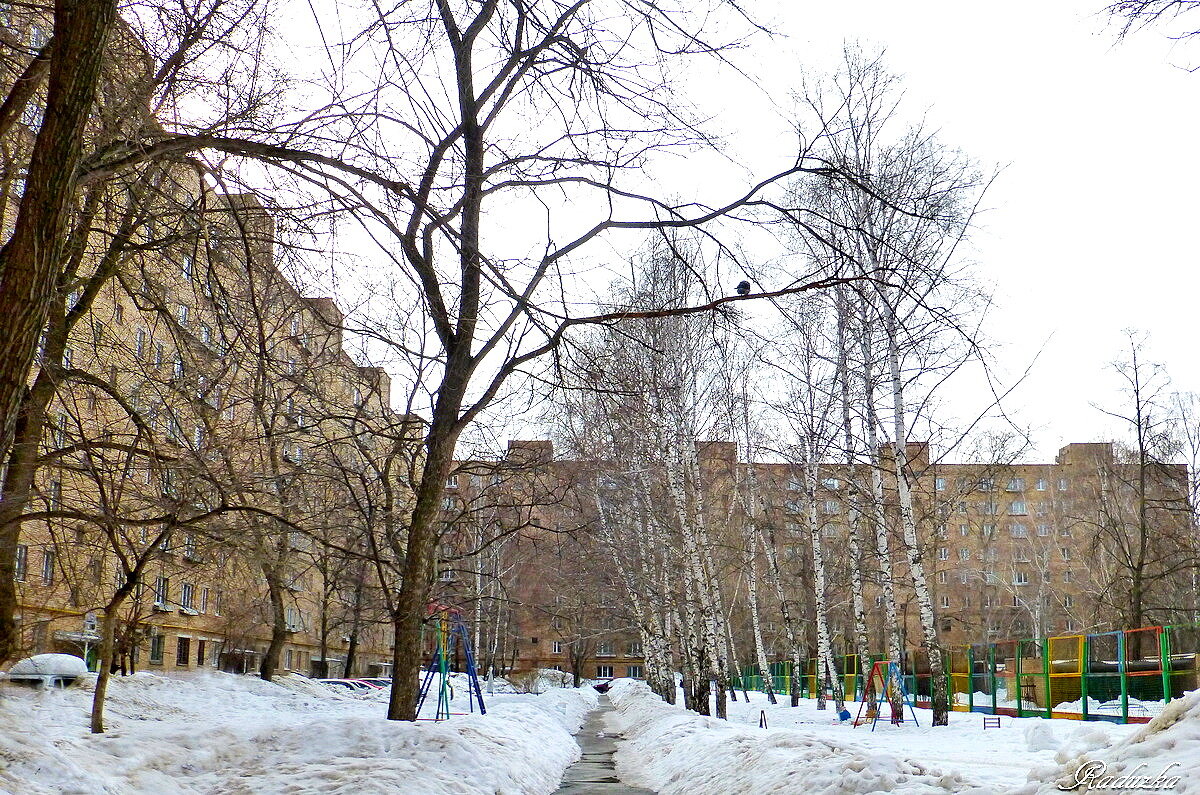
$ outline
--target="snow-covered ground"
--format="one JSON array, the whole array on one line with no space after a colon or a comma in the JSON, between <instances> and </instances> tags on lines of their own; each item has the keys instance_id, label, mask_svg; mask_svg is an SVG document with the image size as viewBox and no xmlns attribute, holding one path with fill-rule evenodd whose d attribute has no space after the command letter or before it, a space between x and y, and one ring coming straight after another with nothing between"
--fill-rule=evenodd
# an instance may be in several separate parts
<instances>
[{"instance_id":1,"label":"snow-covered ground","mask_svg":"<svg viewBox=\"0 0 1200 795\"><path fill-rule=\"evenodd\" d=\"M285 676L275 685L252 677L213 673L174 678L144 673L112 679L106 713L109 732L99 736L87 732L92 680L65 690L41 691L0 683L0 792L25 795L40 793L352 793L397 792L538 795L556 790L563 770L580 756L573 735L597 699L593 689L552 689L543 695L496 694L487 700L488 715L462 715L443 722L402 723L385 720L386 690L361 696L339 693L302 677ZM456 686L452 710L467 712L466 687ZM432 702L422 712L432 714Z\"/></svg>"},{"instance_id":2,"label":"snow-covered ground","mask_svg":"<svg viewBox=\"0 0 1200 795\"><path fill-rule=\"evenodd\" d=\"M752 692L750 701L729 702L729 722L706 718L663 703L642 684L622 680L610 692L617 711L613 728L624 732L629 739L617 752L618 772L627 783L654 789L665 795L712 792L727 795L774 793L945 793L1046 795L1058 791L1056 781L1072 782L1079 765L1095 760L1105 761L1110 775L1131 773L1138 763L1147 763L1141 774L1157 773L1174 761L1186 777L1200 760L1200 692L1173 702L1151 724L1126 726L1103 722L1001 718L1002 729L983 729L981 714L951 713L949 727L932 728L930 711L917 709L918 725L894 726L882 719L875 730L836 721L832 704L822 713L810 699L798 706L770 705L764 695ZM1169 791L1200 795L1200 776ZM758 728L764 711L769 729ZM847 705L853 715L858 704Z\"/></svg>"}]
</instances>

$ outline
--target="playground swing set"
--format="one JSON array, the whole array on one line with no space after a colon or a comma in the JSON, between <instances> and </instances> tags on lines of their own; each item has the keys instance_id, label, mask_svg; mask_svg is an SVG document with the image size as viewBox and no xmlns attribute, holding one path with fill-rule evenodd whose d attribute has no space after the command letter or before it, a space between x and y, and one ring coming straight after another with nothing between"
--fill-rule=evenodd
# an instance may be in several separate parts
<instances>
[{"instance_id":1,"label":"playground swing set","mask_svg":"<svg viewBox=\"0 0 1200 795\"><path fill-rule=\"evenodd\" d=\"M427 619L422 628L423 636L427 627L431 627L434 634L434 645L420 687L418 699L418 715L436 680L437 684L437 702L434 718L417 718L419 720L447 721L451 716L470 714L474 712L477 699L480 714L486 714L486 710L467 629L459 610L443 605L431 604L427 610ZM451 712L453 689L450 675L452 662L459 647L466 662L466 674L468 681L468 703L469 713Z\"/></svg>"},{"instance_id":2,"label":"playground swing set","mask_svg":"<svg viewBox=\"0 0 1200 795\"><path fill-rule=\"evenodd\" d=\"M894 725L901 725L904 721L903 705L908 705L912 718L913 724L919 726L913 700L907 689L904 678L901 674L898 663L890 660L881 660L873 663L858 714L853 724L856 727L870 721L872 733L874 731L884 703L893 703L897 700L901 702L901 710L892 712L890 722ZM877 682L878 697L873 703L868 695ZM867 715L862 714L867 709ZM893 699L894 695L900 698Z\"/></svg>"}]
</instances>

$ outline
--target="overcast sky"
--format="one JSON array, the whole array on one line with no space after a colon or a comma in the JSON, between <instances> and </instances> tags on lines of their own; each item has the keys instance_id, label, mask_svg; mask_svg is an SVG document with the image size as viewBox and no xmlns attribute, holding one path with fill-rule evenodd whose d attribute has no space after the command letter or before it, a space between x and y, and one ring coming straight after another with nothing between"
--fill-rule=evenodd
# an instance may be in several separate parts
<instances>
[{"instance_id":1,"label":"overcast sky","mask_svg":"<svg viewBox=\"0 0 1200 795\"><path fill-rule=\"evenodd\" d=\"M1200 150L1196 144L1200 105L1200 72L1189 74L1182 67L1200 63L1200 42L1176 44L1157 31L1142 31L1120 43L1100 11L1103 1L974 3L951 0L847 0L839 3L754 3L761 11L772 7L777 29L788 35L771 56L756 48L755 76L777 94L795 84L799 65L829 66L844 40L857 40L868 49L885 46L888 68L904 77L909 109L925 110L946 141L983 162L1006 166L989 195L974 252L980 274L995 285L998 306L988 326L991 337L1004 345L997 354L1009 377L1022 372L1044 346L1031 377L1011 402L1022 420L1035 428L1036 455L1049 458L1063 443L1113 437L1119 431L1090 405L1119 402L1118 380L1107 364L1122 351L1125 327L1149 332L1151 357L1166 364L1178 390L1200 390L1200 360L1194 350L1198 254L1196 244ZM730 137L761 154L770 135L787 144L777 123L760 108L758 117Z\"/></svg>"}]
</instances>

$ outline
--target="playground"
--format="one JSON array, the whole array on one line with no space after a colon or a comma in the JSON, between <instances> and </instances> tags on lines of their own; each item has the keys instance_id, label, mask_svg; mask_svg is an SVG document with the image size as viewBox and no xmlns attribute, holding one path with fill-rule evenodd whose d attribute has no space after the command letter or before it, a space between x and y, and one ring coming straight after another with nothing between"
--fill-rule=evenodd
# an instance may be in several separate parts
<instances>
[{"instance_id":1,"label":"playground","mask_svg":"<svg viewBox=\"0 0 1200 795\"><path fill-rule=\"evenodd\" d=\"M1145 627L1094 634L1008 640L948 648L946 683L952 711L1022 718L1028 717L1124 723L1146 723L1186 693L1200 689L1200 624ZM898 672L916 707L931 707L932 684L929 664L923 650L908 650L898 664ZM765 692L769 684L780 699L786 701L792 685L791 663L777 663L771 666L770 682L753 666L746 666L734 680L735 688ZM846 701L857 701L865 689L857 655L835 656L834 663ZM797 687L802 698L815 698L818 687L816 657L806 660Z\"/></svg>"}]
</instances>

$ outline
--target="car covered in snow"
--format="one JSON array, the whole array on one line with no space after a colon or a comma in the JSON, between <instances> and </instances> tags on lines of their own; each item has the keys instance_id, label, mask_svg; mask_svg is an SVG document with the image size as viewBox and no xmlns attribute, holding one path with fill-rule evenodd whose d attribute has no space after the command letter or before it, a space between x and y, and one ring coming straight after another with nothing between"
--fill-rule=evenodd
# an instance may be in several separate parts
<instances>
[{"instance_id":1,"label":"car covered in snow","mask_svg":"<svg viewBox=\"0 0 1200 795\"><path fill-rule=\"evenodd\" d=\"M67 654L50 653L36 655L20 660L11 667L4 680L17 683L37 685L44 687L64 687L70 685L78 678L88 673L86 662L82 658Z\"/></svg>"}]
</instances>

